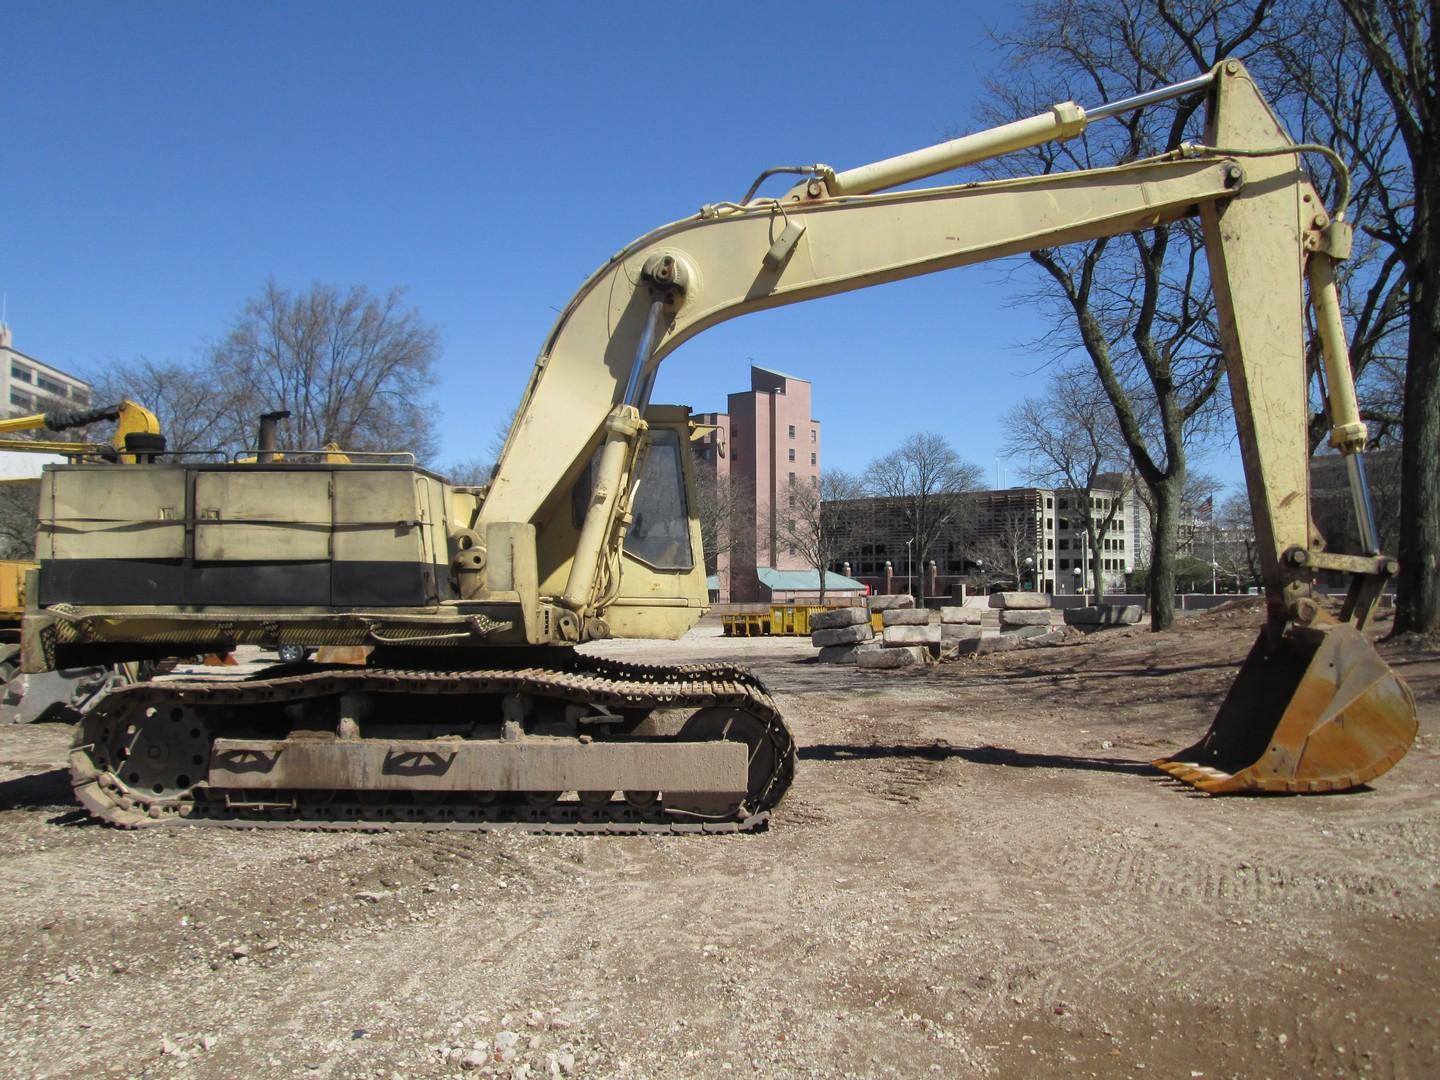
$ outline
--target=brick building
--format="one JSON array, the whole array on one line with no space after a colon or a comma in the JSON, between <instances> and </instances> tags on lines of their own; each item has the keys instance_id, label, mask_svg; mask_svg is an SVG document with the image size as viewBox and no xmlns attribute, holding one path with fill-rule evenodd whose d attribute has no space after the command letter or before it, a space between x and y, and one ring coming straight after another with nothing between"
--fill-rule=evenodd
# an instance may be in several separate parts
<instances>
[{"instance_id":1,"label":"brick building","mask_svg":"<svg viewBox=\"0 0 1440 1080\"><path fill-rule=\"evenodd\" d=\"M711 562L712 591L721 602L751 603L804 598L819 589L818 573L785 547L783 540L785 516L791 509L790 485L820 483L821 424L813 418L810 381L752 364L749 390L728 395L727 412L697 414L696 422L714 427L696 443L697 463L721 505L701 509L701 514L721 512L727 549ZM826 595L858 591L858 583L827 574Z\"/></svg>"}]
</instances>

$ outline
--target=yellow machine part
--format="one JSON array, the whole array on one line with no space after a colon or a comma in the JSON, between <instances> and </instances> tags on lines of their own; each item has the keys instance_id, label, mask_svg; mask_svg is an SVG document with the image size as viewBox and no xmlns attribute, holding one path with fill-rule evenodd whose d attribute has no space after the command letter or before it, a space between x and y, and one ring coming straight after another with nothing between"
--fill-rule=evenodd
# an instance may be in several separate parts
<instances>
[{"instance_id":1,"label":"yellow machine part","mask_svg":"<svg viewBox=\"0 0 1440 1080\"><path fill-rule=\"evenodd\" d=\"M1341 624L1293 628L1272 646L1269 633L1262 632L1203 740L1185 750L1152 763L1164 772L1208 794L1255 793L1311 794L1353 789L1386 772L1409 750L1418 728L1413 694L1352 624Z\"/></svg>"}]
</instances>

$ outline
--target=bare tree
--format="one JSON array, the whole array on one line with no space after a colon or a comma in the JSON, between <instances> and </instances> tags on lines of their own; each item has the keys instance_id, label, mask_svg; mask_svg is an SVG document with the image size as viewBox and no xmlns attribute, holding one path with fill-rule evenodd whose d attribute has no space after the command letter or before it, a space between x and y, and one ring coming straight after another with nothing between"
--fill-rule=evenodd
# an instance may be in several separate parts
<instances>
[{"instance_id":1,"label":"bare tree","mask_svg":"<svg viewBox=\"0 0 1440 1080\"><path fill-rule=\"evenodd\" d=\"M1092 376L1076 369L1063 372L1054 382L1050 397L1026 399L1012 409L1005 419L1006 433L1001 452L1022 463L1022 470L1030 483L1069 491L1091 553L1101 553L1103 537L1124 507L1124 497L1098 499L1095 493L1102 477L1126 476L1127 454L1113 407ZM1091 586L1097 601L1105 592L1104 557L1091 558Z\"/></svg>"},{"instance_id":2,"label":"bare tree","mask_svg":"<svg viewBox=\"0 0 1440 1080\"><path fill-rule=\"evenodd\" d=\"M1440 217L1433 202L1440 197L1440 51L1433 35L1437 14L1436 0L1339 0L1359 35L1361 46L1391 106L1409 166L1413 203L1407 219L1396 214L1394 245L1409 272L1407 344L1401 477L1402 513L1398 553L1401 566L1394 627L1396 632L1440 630L1440 472L1435 467L1440 458L1440 280L1435 263L1440 257Z\"/></svg>"},{"instance_id":3,"label":"bare tree","mask_svg":"<svg viewBox=\"0 0 1440 1080\"><path fill-rule=\"evenodd\" d=\"M1297 140L1333 146L1349 165L1350 193L1346 217L1355 227L1355 246L1339 277L1340 297L1349 333L1350 365L1373 444L1382 446L1399 441L1403 407L1399 390L1403 380L1410 272L1402 250L1414 201L1413 183L1391 103L1350 19L1333 0L1280 0L1262 45L1266 56L1279 62L1267 65L1267 90ZM1320 398L1310 421L1311 448L1321 445L1331 424ZM1335 170L1320 169L1311 177L1326 205L1335 206ZM1321 361L1318 338L1312 333L1307 344L1307 369L1313 377Z\"/></svg>"},{"instance_id":4,"label":"bare tree","mask_svg":"<svg viewBox=\"0 0 1440 1080\"><path fill-rule=\"evenodd\" d=\"M1215 421L1223 367L1197 223L1182 221L1131 235L1031 253L1049 286L1036 293L1057 323L1048 341L1063 352L1081 352L1088 358L1113 410L1119 432L1154 511L1154 539L1150 566L1151 626L1158 631L1173 626L1174 550L1189 445ZM1025 70L1028 78L992 81L993 114L1028 115L1056 100L1115 101L1206 70L1220 59L1250 50L1274 2L1262 0L1041 0L1030 5L1018 23L1023 29L1003 40L1011 69ZM1197 134L1203 95L1197 94L1129 113L1087 130L1084 137L1011 156L998 164L1005 172L1036 173L1112 164L1170 150Z\"/></svg>"},{"instance_id":5,"label":"bare tree","mask_svg":"<svg viewBox=\"0 0 1440 1080\"><path fill-rule=\"evenodd\" d=\"M1261 567L1248 494L1242 489L1223 499L1211 521L1215 532L1213 549L1217 572L1226 579L1233 579L1237 589L1257 587L1261 584Z\"/></svg>"},{"instance_id":6,"label":"bare tree","mask_svg":"<svg viewBox=\"0 0 1440 1080\"><path fill-rule=\"evenodd\" d=\"M237 427L237 421L245 412L245 406L229 397L234 392L229 380L203 365L188 365L171 361L161 363L141 357L127 363L108 365L92 377L94 400L107 405L129 398L155 412L170 451L188 451L237 448L253 441L254 416L249 417L244 431ZM266 408L254 408L255 417Z\"/></svg>"},{"instance_id":7,"label":"bare tree","mask_svg":"<svg viewBox=\"0 0 1440 1080\"><path fill-rule=\"evenodd\" d=\"M779 525L781 546L817 571L819 582L818 602L824 603L827 573L831 565L842 553L844 502L861 497L864 491L861 479L841 469L830 469L823 471L818 483L811 479L790 481L787 493L788 508Z\"/></svg>"},{"instance_id":8,"label":"bare tree","mask_svg":"<svg viewBox=\"0 0 1440 1080\"><path fill-rule=\"evenodd\" d=\"M914 565L920 567L921 590L931 547L947 526L957 519L963 507L964 493L979 488L983 474L979 467L963 461L943 437L932 432L908 436L900 448L873 461L867 466L863 478L864 487L870 494L893 501L903 515L911 540Z\"/></svg>"},{"instance_id":9,"label":"bare tree","mask_svg":"<svg viewBox=\"0 0 1440 1080\"><path fill-rule=\"evenodd\" d=\"M28 560L35 556L39 506L39 480L5 480L0 482L0 558Z\"/></svg>"},{"instance_id":10,"label":"bare tree","mask_svg":"<svg viewBox=\"0 0 1440 1080\"><path fill-rule=\"evenodd\" d=\"M985 523L985 528L969 547L974 561L979 564L979 571L975 572L972 565L972 579L986 587L996 578L1011 581L1016 589L1024 588L1027 575L1033 571L1038 576L1041 572L1035 561L1037 550L1036 545L1035 512L1016 507L1007 507Z\"/></svg>"},{"instance_id":11,"label":"bare tree","mask_svg":"<svg viewBox=\"0 0 1440 1080\"><path fill-rule=\"evenodd\" d=\"M503 453L514 416L510 417L498 424L481 454L450 460L437 467L439 471L457 485L480 487L488 484Z\"/></svg>"},{"instance_id":12,"label":"bare tree","mask_svg":"<svg viewBox=\"0 0 1440 1080\"><path fill-rule=\"evenodd\" d=\"M748 484L729 475L720 475L713 468L698 467L697 471L694 513L699 522L707 574L720 574L723 559L727 564L731 553L753 544L755 537L754 499Z\"/></svg>"},{"instance_id":13,"label":"bare tree","mask_svg":"<svg viewBox=\"0 0 1440 1080\"><path fill-rule=\"evenodd\" d=\"M281 408L291 411L284 442L296 449L315 449L333 441L348 451L411 450L421 460L431 457L436 446L434 406L428 399L432 388L434 363L440 351L438 330L423 321L416 309L403 307L404 290L396 288L381 297L358 285L345 290L319 283L295 293L271 279L259 295L246 302L234 326L210 352L207 367L219 381L236 431L246 431L257 413Z\"/></svg>"}]
</instances>

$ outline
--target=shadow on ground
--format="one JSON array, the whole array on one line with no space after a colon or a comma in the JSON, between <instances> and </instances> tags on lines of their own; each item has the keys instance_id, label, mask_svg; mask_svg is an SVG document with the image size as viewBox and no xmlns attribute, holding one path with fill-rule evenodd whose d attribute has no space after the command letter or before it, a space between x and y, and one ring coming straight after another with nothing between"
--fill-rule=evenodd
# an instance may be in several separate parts
<instances>
[{"instance_id":1,"label":"shadow on ground","mask_svg":"<svg viewBox=\"0 0 1440 1080\"><path fill-rule=\"evenodd\" d=\"M872 744L866 745L818 744L800 748L797 755L803 760L837 761L885 758L917 758L940 761L950 758L959 758L975 764L1028 768L1053 768L1138 775L1159 775L1149 763L1124 759L1027 752L997 746L957 747L941 744L918 745L908 744Z\"/></svg>"},{"instance_id":2,"label":"shadow on ground","mask_svg":"<svg viewBox=\"0 0 1440 1080\"><path fill-rule=\"evenodd\" d=\"M57 768L40 773L32 774L0 782L0 811L9 810L57 807L72 803L70 777L67 769Z\"/></svg>"}]
</instances>

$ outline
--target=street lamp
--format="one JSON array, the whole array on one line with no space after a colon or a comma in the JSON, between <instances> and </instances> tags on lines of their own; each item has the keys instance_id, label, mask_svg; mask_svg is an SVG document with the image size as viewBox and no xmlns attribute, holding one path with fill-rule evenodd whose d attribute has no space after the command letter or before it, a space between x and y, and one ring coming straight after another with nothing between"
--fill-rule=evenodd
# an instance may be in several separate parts
<instances>
[{"instance_id":1,"label":"street lamp","mask_svg":"<svg viewBox=\"0 0 1440 1080\"><path fill-rule=\"evenodd\" d=\"M906 539L907 557L907 594L913 596L911 551L912 539Z\"/></svg>"},{"instance_id":2,"label":"street lamp","mask_svg":"<svg viewBox=\"0 0 1440 1080\"><path fill-rule=\"evenodd\" d=\"M1039 584L1032 577L1034 570L1035 562L1033 558L1027 557L1023 560L1022 566L1024 573L1027 579L1031 579L1033 591L1038 591L1038 587L1034 587Z\"/></svg>"},{"instance_id":3,"label":"street lamp","mask_svg":"<svg viewBox=\"0 0 1440 1080\"><path fill-rule=\"evenodd\" d=\"M1084 572L1082 568L1078 566L1073 569L1075 582L1074 593L1079 596L1081 590L1084 578Z\"/></svg>"}]
</instances>

